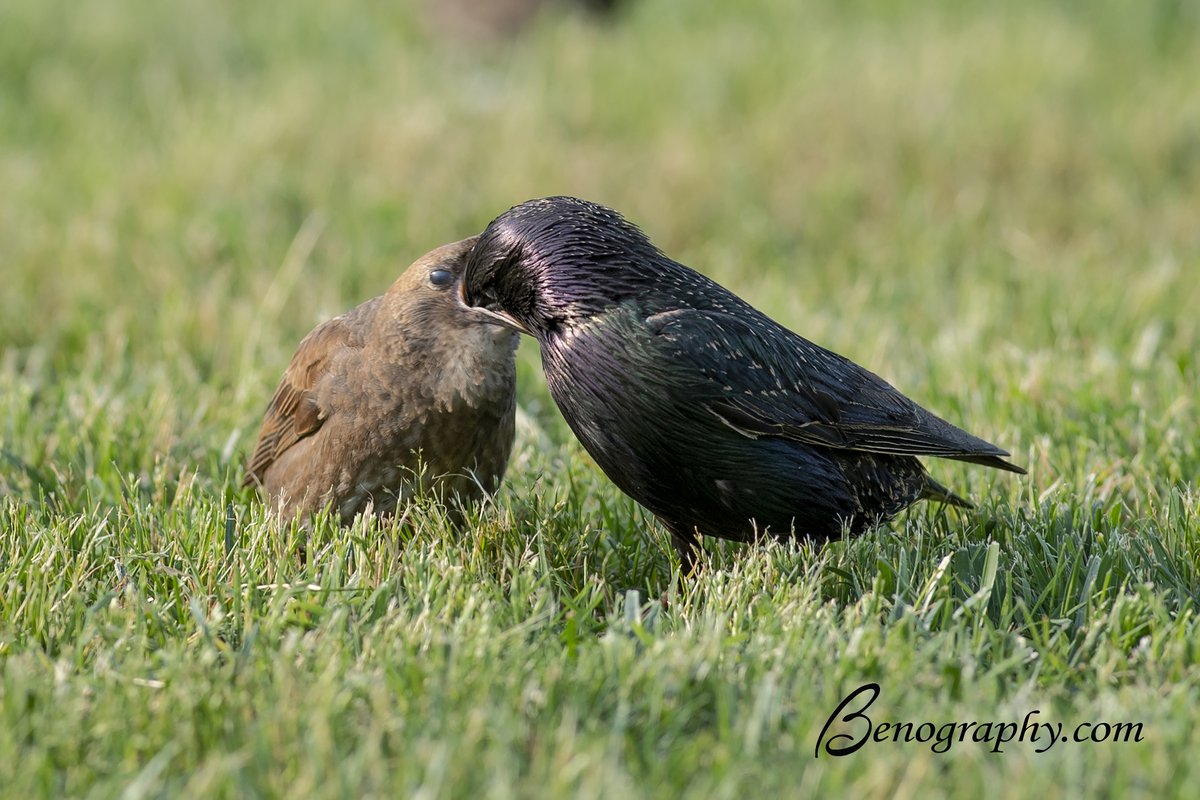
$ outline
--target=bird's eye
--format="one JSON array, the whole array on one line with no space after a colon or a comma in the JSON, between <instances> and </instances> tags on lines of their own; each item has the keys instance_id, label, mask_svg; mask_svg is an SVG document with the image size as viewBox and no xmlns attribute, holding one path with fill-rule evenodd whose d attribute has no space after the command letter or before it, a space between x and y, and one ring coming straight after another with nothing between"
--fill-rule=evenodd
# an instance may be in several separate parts
<instances>
[{"instance_id":1,"label":"bird's eye","mask_svg":"<svg viewBox=\"0 0 1200 800\"><path fill-rule=\"evenodd\" d=\"M429 277L429 281L432 286L439 287L449 286L454 280L453 274L447 270L437 269L430 272Z\"/></svg>"}]
</instances>

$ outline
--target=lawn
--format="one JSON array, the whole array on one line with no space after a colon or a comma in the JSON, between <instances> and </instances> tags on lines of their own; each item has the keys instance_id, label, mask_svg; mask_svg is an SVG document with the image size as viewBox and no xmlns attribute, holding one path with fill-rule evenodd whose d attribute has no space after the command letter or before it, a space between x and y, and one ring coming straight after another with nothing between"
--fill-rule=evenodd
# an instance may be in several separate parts
<instances>
[{"instance_id":1,"label":"lawn","mask_svg":"<svg viewBox=\"0 0 1200 800\"><path fill-rule=\"evenodd\" d=\"M485 40L441 34L407 3L8 0L0 11L0 797L915 797L1198 796L1200 781L1200 499L1200 7L1190 0L966 3L630 0L608 21L554 5L514 38ZM673 256L722 282L792 329L877 371L923 405L1010 450L1028 477L931 460L931 473L979 506L966 513L919 505L884 529L822 547L708 545L703 572L680 591L666 532L608 482L575 441L548 396L533 342L519 351L519 439L504 487L457 533L440 507L421 504L390 525L316 523L303 561L304 532L271 520L239 480L267 401L295 345L314 324L382 291L407 263L434 246L478 232L494 216L523 199L565 192L617 207ZM1028 722L1058 726L1035 741L998 740Z\"/></svg>"}]
</instances>

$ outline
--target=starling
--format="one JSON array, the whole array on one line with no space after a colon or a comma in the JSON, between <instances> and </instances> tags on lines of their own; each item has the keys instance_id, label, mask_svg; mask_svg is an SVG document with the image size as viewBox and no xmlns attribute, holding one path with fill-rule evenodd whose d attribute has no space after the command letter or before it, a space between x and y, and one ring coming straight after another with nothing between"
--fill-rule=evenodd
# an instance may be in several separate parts
<instances>
[{"instance_id":1,"label":"starling","mask_svg":"<svg viewBox=\"0 0 1200 800\"><path fill-rule=\"evenodd\" d=\"M919 499L936 499L967 508L970 504L930 478L916 456L939 456L1021 473L1025 471L1001 458L1009 454L937 417L864 368L791 332L712 280L666 257L640 230L610 208L566 196L524 202L491 221L467 256L461 300L482 321L503 323L538 340L549 390L572 430L610 480L664 523L688 573L700 534L747 542L763 535L828 540L847 528L853 535L890 518Z\"/></svg>"},{"instance_id":2,"label":"starling","mask_svg":"<svg viewBox=\"0 0 1200 800\"><path fill-rule=\"evenodd\" d=\"M364 510L383 517L417 493L430 492L442 500L474 501L495 490L503 476L514 439L516 333L505 326L479 324L461 309L457 297L465 256L476 240L472 238L433 250L413 263L386 292L315 328L300 343L267 409L256 448L248 464L243 485L257 485L281 519L306 518L329 503L345 525Z\"/></svg>"}]
</instances>

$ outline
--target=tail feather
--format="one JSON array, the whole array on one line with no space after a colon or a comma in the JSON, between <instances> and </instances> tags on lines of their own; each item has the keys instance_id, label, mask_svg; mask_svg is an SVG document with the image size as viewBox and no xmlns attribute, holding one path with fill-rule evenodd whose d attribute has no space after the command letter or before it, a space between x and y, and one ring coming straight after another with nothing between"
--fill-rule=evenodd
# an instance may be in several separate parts
<instances>
[{"instance_id":1,"label":"tail feather","mask_svg":"<svg viewBox=\"0 0 1200 800\"><path fill-rule=\"evenodd\" d=\"M942 502L947 504L966 509L974 509L973 504L926 475L925 480L919 499Z\"/></svg>"}]
</instances>

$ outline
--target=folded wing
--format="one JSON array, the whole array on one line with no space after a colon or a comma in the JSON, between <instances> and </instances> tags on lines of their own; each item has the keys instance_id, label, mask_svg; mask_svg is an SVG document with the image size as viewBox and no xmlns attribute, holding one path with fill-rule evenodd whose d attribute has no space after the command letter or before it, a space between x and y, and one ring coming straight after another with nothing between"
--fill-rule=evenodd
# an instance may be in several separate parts
<instances>
[{"instance_id":1,"label":"folded wing","mask_svg":"<svg viewBox=\"0 0 1200 800\"><path fill-rule=\"evenodd\" d=\"M843 357L807 341L760 314L735 315L713 310L678 309L650 316L646 321L675 371L688 371L690 389L706 400L708 409L727 425L748 437L774 437L822 447L897 455L942 457L970 462L1019 473L1025 470L1002 459L1009 453L949 423L909 400L883 379Z\"/></svg>"},{"instance_id":2,"label":"folded wing","mask_svg":"<svg viewBox=\"0 0 1200 800\"><path fill-rule=\"evenodd\" d=\"M321 409L315 387L326 374L334 357L339 350L352 346L351 329L344 315L321 324L303 339L287 368L268 406L255 450L247 465L243 485L260 485L267 469L290 447L319 430L329 413L328 409Z\"/></svg>"}]
</instances>

